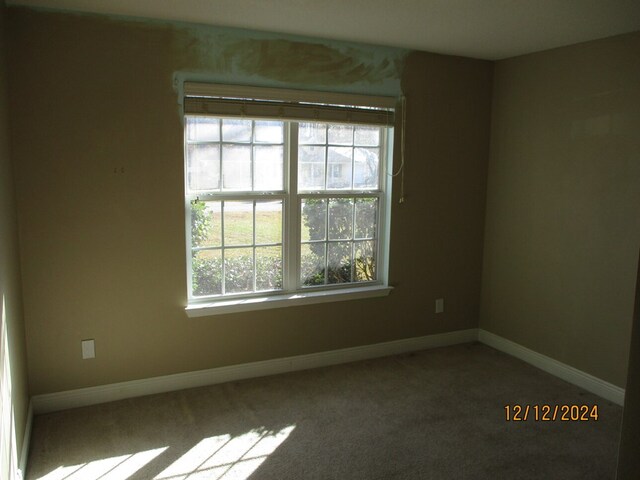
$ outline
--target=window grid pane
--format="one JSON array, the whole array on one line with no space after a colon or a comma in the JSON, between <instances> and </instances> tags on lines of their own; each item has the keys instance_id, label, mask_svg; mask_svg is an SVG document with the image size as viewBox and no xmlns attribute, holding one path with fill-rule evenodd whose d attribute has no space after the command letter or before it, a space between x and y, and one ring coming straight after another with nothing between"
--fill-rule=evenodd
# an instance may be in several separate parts
<instances>
[{"instance_id":1,"label":"window grid pane","mask_svg":"<svg viewBox=\"0 0 640 480\"><path fill-rule=\"evenodd\" d=\"M260 291L282 290L283 286L283 249L282 232L284 208L282 200L222 201L191 201L192 286L192 296L205 296L248 293Z\"/></svg>"},{"instance_id":2,"label":"window grid pane","mask_svg":"<svg viewBox=\"0 0 640 480\"><path fill-rule=\"evenodd\" d=\"M334 197L328 196L324 198L304 198L300 200L300 225L301 239L300 246L301 258L300 281L303 288L334 284L371 282L377 280L376 266L377 256L377 234L379 197Z\"/></svg>"},{"instance_id":3,"label":"window grid pane","mask_svg":"<svg viewBox=\"0 0 640 480\"><path fill-rule=\"evenodd\" d=\"M298 190L303 192L332 190L361 191L379 190L380 185L380 158L382 131L381 127L338 124L328 124L300 123L298 139L299 145ZM321 180L324 173L324 181Z\"/></svg>"},{"instance_id":4,"label":"window grid pane","mask_svg":"<svg viewBox=\"0 0 640 480\"><path fill-rule=\"evenodd\" d=\"M185 116L185 145L187 188L187 193L250 191L263 192L284 190L284 122L235 119L211 119L207 117Z\"/></svg>"}]
</instances>

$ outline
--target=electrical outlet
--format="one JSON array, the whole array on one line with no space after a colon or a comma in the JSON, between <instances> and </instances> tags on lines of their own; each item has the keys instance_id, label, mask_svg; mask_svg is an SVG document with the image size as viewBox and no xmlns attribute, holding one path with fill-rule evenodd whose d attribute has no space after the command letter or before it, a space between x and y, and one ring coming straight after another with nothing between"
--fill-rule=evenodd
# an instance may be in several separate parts
<instances>
[{"instance_id":1,"label":"electrical outlet","mask_svg":"<svg viewBox=\"0 0 640 480\"><path fill-rule=\"evenodd\" d=\"M436 299L435 304L435 312L436 314L445 312L444 311L444 299L442 298L438 298L440 299Z\"/></svg>"},{"instance_id":2,"label":"electrical outlet","mask_svg":"<svg viewBox=\"0 0 640 480\"><path fill-rule=\"evenodd\" d=\"M94 339L86 339L88 340L83 340L81 341L82 351L82 358L85 359L90 359L95 358L95 343Z\"/></svg>"}]
</instances>

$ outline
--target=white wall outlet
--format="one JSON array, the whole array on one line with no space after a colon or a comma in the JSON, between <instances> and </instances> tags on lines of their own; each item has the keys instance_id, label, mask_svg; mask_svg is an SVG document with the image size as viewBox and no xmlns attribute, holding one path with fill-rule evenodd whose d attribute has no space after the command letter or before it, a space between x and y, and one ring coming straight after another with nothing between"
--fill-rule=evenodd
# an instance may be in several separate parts
<instances>
[{"instance_id":1,"label":"white wall outlet","mask_svg":"<svg viewBox=\"0 0 640 480\"><path fill-rule=\"evenodd\" d=\"M436 299L435 304L435 312L436 314L445 312L444 311L444 299L442 298L438 298L440 299Z\"/></svg>"},{"instance_id":2,"label":"white wall outlet","mask_svg":"<svg viewBox=\"0 0 640 480\"><path fill-rule=\"evenodd\" d=\"M95 358L95 343L94 339L90 339L86 340L82 340L81 344L82 346L82 358L84 359L88 359Z\"/></svg>"}]
</instances>

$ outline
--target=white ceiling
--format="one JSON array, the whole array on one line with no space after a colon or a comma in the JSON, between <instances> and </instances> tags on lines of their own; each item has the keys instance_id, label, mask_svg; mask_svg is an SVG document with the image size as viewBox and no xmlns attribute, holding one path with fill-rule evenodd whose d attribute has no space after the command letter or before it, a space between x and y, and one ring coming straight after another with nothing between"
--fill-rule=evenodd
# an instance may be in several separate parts
<instances>
[{"instance_id":1,"label":"white ceiling","mask_svg":"<svg viewBox=\"0 0 640 480\"><path fill-rule=\"evenodd\" d=\"M173 20L252 29L423 50L432 52L495 60L576 43L640 30L640 0L7 0L7 4L73 11L123 15L166 20Z\"/></svg>"}]
</instances>

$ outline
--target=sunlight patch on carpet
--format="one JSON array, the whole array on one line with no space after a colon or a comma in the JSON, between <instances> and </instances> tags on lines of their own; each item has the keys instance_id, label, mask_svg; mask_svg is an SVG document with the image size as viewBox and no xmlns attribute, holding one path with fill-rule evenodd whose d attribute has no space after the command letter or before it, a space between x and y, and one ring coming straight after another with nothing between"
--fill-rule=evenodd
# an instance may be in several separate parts
<instances>
[{"instance_id":1,"label":"sunlight patch on carpet","mask_svg":"<svg viewBox=\"0 0 640 480\"><path fill-rule=\"evenodd\" d=\"M287 438L294 429L294 424L277 431L272 431L264 429L255 429L235 437L227 434L204 439L154 478L154 480L246 480Z\"/></svg>"},{"instance_id":2,"label":"sunlight patch on carpet","mask_svg":"<svg viewBox=\"0 0 640 480\"><path fill-rule=\"evenodd\" d=\"M169 447L164 447L156 449L99 460L71 466L61 466L44 476L37 480L126 480L143 467L159 455L165 451Z\"/></svg>"}]
</instances>

